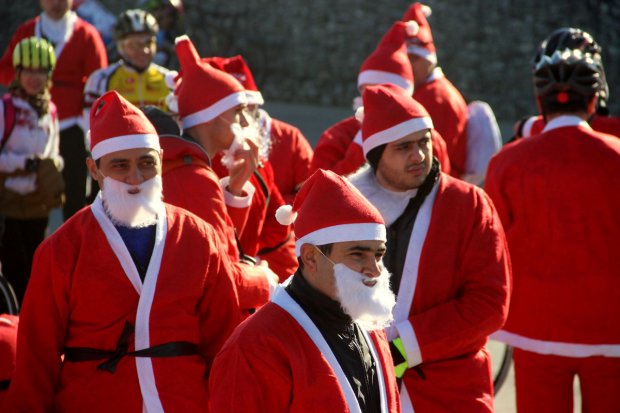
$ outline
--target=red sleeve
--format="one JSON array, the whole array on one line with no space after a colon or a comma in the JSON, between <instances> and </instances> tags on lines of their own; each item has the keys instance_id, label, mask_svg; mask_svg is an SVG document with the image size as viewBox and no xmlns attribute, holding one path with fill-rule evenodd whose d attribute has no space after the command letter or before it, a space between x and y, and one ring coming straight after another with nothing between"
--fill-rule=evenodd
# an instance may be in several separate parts
<instances>
[{"instance_id":1,"label":"red sleeve","mask_svg":"<svg viewBox=\"0 0 620 413\"><path fill-rule=\"evenodd\" d=\"M298 128L276 119L272 119L271 136L271 149L269 155L269 159L272 164L275 182L284 200L288 204L292 204L295 194L303 182L307 179L313 155L313 151L308 141Z\"/></svg>"},{"instance_id":2,"label":"red sleeve","mask_svg":"<svg viewBox=\"0 0 620 413\"><path fill-rule=\"evenodd\" d=\"M502 161L503 157L502 154L505 149L513 145L514 144L510 144L503 148L496 156L492 157L489 163L484 188L493 202L506 233L509 233L513 222L512 214L508 197L505 191L506 185L503 181L503 172Z\"/></svg>"},{"instance_id":3,"label":"red sleeve","mask_svg":"<svg viewBox=\"0 0 620 413\"><path fill-rule=\"evenodd\" d=\"M11 38L9 44L5 50L0 61L0 84L7 86L15 79L15 71L12 64L12 56L15 46L23 39L32 35L33 35L34 20L31 20L18 27L18 28Z\"/></svg>"},{"instance_id":4,"label":"red sleeve","mask_svg":"<svg viewBox=\"0 0 620 413\"><path fill-rule=\"evenodd\" d=\"M234 268L227 255L219 253L222 246L213 231L208 231L205 235L208 240L208 274L204 287L204 294L199 305L200 316L201 348L207 364L207 377L213 360L222 347L225 341L240 322L239 300L233 276Z\"/></svg>"},{"instance_id":5,"label":"red sleeve","mask_svg":"<svg viewBox=\"0 0 620 413\"><path fill-rule=\"evenodd\" d=\"M216 358L209 381L210 409L212 413L248 413L281 412L289 411L293 391L291 366L287 363L285 355L278 354L278 343L269 346L261 342L257 343L253 341L250 346L244 346L241 340L252 340L238 334Z\"/></svg>"},{"instance_id":6,"label":"red sleeve","mask_svg":"<svg viewBox=\"0 0 620 413\"><path fill-rule=\"evenodd\" d=\"M335 168L337 168L339 174L342 170L339 165L343 160L348 149L353 140L355 135L359 129L359 123L352 116L334 125L326 130L321 136L315 148L309 174L313 173L319 168L336 172Z\"/></svg>"},{"instance_id":7,"label":"red sleeve","mask_svg":"<svg viewBox=\"0 0 620 413\"><path fill-rule=\"evenodd\" d=\"M219 181L213 171L198 165L191 164L168 171L164 176L164 198L167 202L190 211L212 225L221 242L224 249L226 249L233 264L233 274L239 297L239 302L242 309L255 308L265 304L269 297L269 285L262 269L248 265L240 263L234 228L227 211Z\"/></svg>"},{"instance_id":8,"label":"red sleeve","mask_svg":"<svg viewBox=\"0 0 620 413\"><path fill-rule=\"evenodd\" d=\"M343 176L353 173L359 169L366 162L363 152L363 148L359 144L355 142L351 142L348 147L343 159L335 164L333 168L334 172Z\"/></svg>"},{"instance_id":9,"label":"red sleeve","mask_svg":"<svg viewBox=\"0 0 620 413\"><path fill-rule=\"evenodd\" d=\"M277 187L272 181L270 193L270 200L267 206L266 214L262 230L259 239L259 254L260 258L267 261L271 270L277 274L282 282L293 274L298 267L298 263L294 247L290 226L282 225L275 219L275 213L280 206L284 205L284 201ZM293 245L291 249L291 241Z\"/></svg>"},{"instance_id":10,"label":"red sleeve","mask_svg":"<svg viewBox=\"0 0 620 413\"><path fill-rule=\"evenodd\" d=\"M477 349L486 339L488 335L497 330L504 324L507 316L511 283L511 268L505 236L499 219L491 201L483 191L476 189L476 203L473 210L475 227L460 230L462 236L467 237L460 255L462 261L455 267L460 273L460 291L454 298L414 315L409 320L413 327L420 349L423 361L428 362L455 357Z\"/></svg>"},{"instance_id":11,"label":"red sleeve","mask_svg":"<svg viewBox=\"0 0 620 413\"><path fill-rule=\"evenodd\" d=\"M20 314L20 322L18 332L18 348L15 371L9 392L9 403L14 409L8 411L47 412L53 411L54 396L60 383L61 357L63 353L70 310L68 300L69 291L67 274L59 266L56 257L63 257L63 251L54 251L50 243L43 243L35 254L32 273Z\"/></svg>"},{"instance_id":12,"label":"red sleeve","mask_svg":"<svg viewBox=\"0 0 620 413\"><path fill-rule=\"evenodd\" d=\"M437 158L440 163L442 172L449 174L451 173L451 165L447 150L446 144L443 138L439 132L433 129L433 136L432 134L433 142L433 153Z\"/></svg>"},{"instance_id":13,"label":"red sleeve","mask_svg":"<svg viewBox=\"0 0 620 413\"><path fill-rule=\"evenodd\" d=\"M88 53L85 53L84 70L85 77L84 81L96 70L108 66L107 52L104 44L98 31L92 25L88 24L86 27L88 35L87 39Z\"/></svg>"}]
</instances>

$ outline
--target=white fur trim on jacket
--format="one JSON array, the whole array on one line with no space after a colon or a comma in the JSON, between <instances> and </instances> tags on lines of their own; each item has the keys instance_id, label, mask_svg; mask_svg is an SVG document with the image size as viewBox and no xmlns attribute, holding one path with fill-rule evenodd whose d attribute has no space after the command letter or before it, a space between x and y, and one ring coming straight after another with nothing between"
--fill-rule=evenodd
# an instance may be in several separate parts
<instances>
[{"instance_id":1,"label":"white fur trim on jacket","mask_svg":"<svg viewBox=\"0 0 620 413\"><path fill-rule=\"evenodd\" d=\"M224 197L226 205L236 208L246 208L250 206L252 202L252 198L255 192L255 187L247 180L242 188L242 190L247 194L244 196L237 196L231 193L227 188L230 181L230 177L225 177L220 180L220 185L224 193Z\"/></svg>"}]
</instances>

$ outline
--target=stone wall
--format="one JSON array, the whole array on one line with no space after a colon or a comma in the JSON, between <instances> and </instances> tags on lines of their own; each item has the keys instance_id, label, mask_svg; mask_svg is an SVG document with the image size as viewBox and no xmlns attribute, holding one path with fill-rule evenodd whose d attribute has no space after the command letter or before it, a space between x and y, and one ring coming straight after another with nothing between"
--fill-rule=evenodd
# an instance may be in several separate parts
<instances>
[{"instance_id":1,"label":"stone wall","mask_svg":"<svg viewBox=\"0 0 620 413\"><path fill-rule=\"evenodd\" d=\"M249 62L261 90L268 100L289 101L327 105L348 106L356 93L356 78L360 65L394 21L400 18L411 2L402 0L383 1L359 0L255 0L249 1L185 0L185 27L203 55L220 55L243 54ZM466 2L455 0L427 0L434 11L430 19L438 52L438 59L446 74L468 99L484 99L492 105L500 119L511 120L535 111L529 64L539 42L557 27L578 26L590 32L604 48L605 64L611 91L611 112L620 112L619 84L620 76L620 0L470 0ZM38 2L30 0L9 1L1 22L8 29L12 29L29 5L36 12ZM110 0L101 2L115 12L121 11L128 1ZM10 30L0 32L0 46L5 46Z\"/></svg>"}]
</instances>

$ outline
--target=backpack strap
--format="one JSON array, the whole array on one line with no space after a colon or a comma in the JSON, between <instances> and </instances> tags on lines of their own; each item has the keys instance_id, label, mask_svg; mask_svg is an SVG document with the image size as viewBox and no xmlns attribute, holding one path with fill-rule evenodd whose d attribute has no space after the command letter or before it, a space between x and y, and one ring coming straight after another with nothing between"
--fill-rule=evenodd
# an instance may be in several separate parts
<instances>
[{"instance_id":1,"label":"backpack strap","mask_svg":"<svg viewBox=\"0 0 620 413\"><path fill-rule=\"evenodd\" d=\"M15 108L12 102L12 98L10 94L6 93L1 98L3 103L4 113L4 132L2 138L0 142L0 154L5 146L15 126L16 121L16 117Z\"/></svg>"}]
</instances>

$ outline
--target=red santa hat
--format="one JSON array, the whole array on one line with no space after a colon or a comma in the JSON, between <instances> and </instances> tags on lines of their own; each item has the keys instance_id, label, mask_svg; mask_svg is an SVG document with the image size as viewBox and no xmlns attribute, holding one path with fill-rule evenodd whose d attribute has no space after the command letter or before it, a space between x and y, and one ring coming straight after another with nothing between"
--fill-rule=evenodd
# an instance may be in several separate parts
<instances>
[{"instance_id":1,"label":"red santa hat","mask_svg":"<svg viewBox=\"0 0 620 413\"><path fill-rule=\"evenodd\" d=\"M431 8L418 2L411 5L403 17L402 21L414 21L418 24L419 29L415 35L408 36L407 41L407 52L424 58L434 63L437 63L437 59L435 46L433 40L431 29L427 19L431 14Z\"/></svg>"},{"instance_id":2,"label":"red santa hat","mask_svg":"<svg viewBox=\"0 0 620 413\"><path fill-rule=\"evenodd\" d=\"M235 56L226 58L224 57L215 57L203 58L202 62L208 63L218 69L223 70L237 79L245 88L248 104L262 105L264 104L264 100L256 85L252 74L249 67L241 55L237 55Z\"/></svg>"},{"instance_id":3,"label":"red santa hat","mask_svg":"<svg viewBox=\"0 0 620 413\"><path fill-rule=\"evenodd\" d=\"M142 111L128 101L115 91L108 91L97 99L92 105L90 113L90 148L93 159L98 159L107 154L122 150L137 148L151 148L160 152L159 138L155 128Z\"/></svg>"},{"instance_id":4,"label":"red santa hat","mask_svg":"<svg viewBox=\"0 0 620 413\"><path fill-rule=\"evenodd\" d=\"M369 151L381 145L396 141L410 134L423 130L433 128L433 123L427 111L422 105L401 89L390 84L366 87L363 96L363 116L361 122L364 155L366 156Z\"/></svg>"},{"instance_id":5,"label":"red santa hat","mask_svg":"<svg viewBox=\"0 0 620 413\"><path fill-rule=\"evenodd\" d=\"M358 77L358 87L364 84L381 84L390 83L398 86L412 94L414 82L412 67L407 54L406 44L407 32L412 33L417 30L417 25L413 22L396 22L384 36L373 53L365 60L360 69Z\"/></svg>"},{"instance_id":6,"label":"red santa hat","mask_svg":"<svg viewBox=\"0 0 620 413\"><path fill-rule=\"evenodd\" d=\"M342 177L330 171L318 169L304 184L295 197L294 204L281 206L276 212L276 219L283 225L294 223L294 231L297 238L296 243L296 254L299 255L302 244L322 245L339 242L370 240L377 240L386 241L386 230L382 216L376 208L352 185Z\"/></svg>"},{"instance_id":7,"label":"red santa hat","mask_svg":"<svg viewBox=\"0 0 620 413\"><path fill-rule=\"evenodd\" d=\"M200 124L209 122L226 111L241 104L247 104L247 99L243 86L232 76L201 61L197 51L187 35L176 38L176 52L181 68L181 79L175 91L178 99L178 111L183 128L187 129Z\"/></svg>"}]
</instances>

